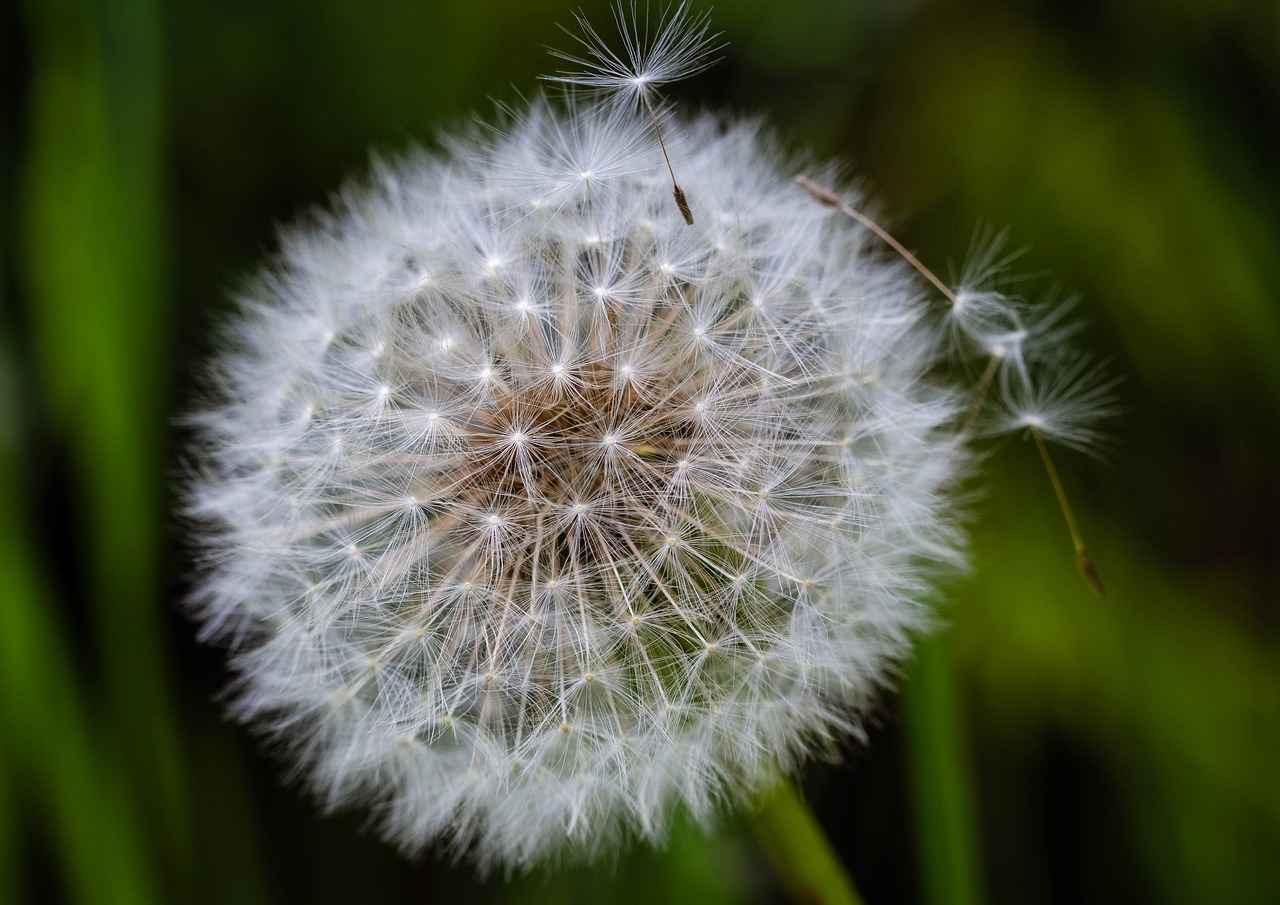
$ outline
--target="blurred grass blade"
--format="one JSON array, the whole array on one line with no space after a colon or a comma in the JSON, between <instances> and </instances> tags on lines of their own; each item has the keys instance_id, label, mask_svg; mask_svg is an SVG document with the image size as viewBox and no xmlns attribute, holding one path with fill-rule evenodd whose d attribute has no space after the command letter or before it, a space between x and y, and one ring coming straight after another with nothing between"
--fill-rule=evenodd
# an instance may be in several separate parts
<instances>
[{"instance_id":1,"label":"blurred grass blade","mask_svg":"<svg viewBox=\"0 0 1280 905\"><path fill-rule=\"evenodd\" d=\"M176 874L185 874L190 848L169 677L162 653L158 569L163 473L161 430L164 420L165 330L161 234L159 48L157 11L152 0L128 0L96 6L86 0L31 0L26 5L32 56L30 119L23 180L23 278L35 360L52 419L50 432L70 445L73 474L64 496L76 509L57 520L72 527L88 561L80 574L92 608L110 733L96 744L98 758L115 759L127 776L129 795L152 815L153 841Z\"/></svg>"},{"instance_id":2,"label":"blurred grass blade","mask_svg":"<svg viewBox=\"0 0 1280 905\"><path fill-rule=\"evenodd\" d=\"M5 575L6 597L0 616L0 724L6 743L6 757L24 757L8 771L28 790L27 798L39 811L40 822L52 825L73 901L89 905L104 903L135 905L161 901L156 892L156 873L144 836L109 765L96 759L96 745L86 724L83 704L78 698L65 649L49 617L55 610L30 568L30 557L22 542L25 524L12 508L12 476L6 466L2 481L0 521L0 574Z\"/></svg>"},{"instance_id":3,"label":"blurred grass blade","mask_svg":"<svg viewBox=\"0 0 1280 905\"><path fill-rule=\"evenodd\" d=\"M77 686L66 642L52 615L58 610L37 570L36 558L30 544L30 518L21 509L20 463L17 456L16 391L6 338L0 333L0 576L4 577L4 601L0 609L0 736L4 741L4 771L0 778L24 789L23 804L52 831L67 884L68 900L85 904L145 905L160 901L156 888L157 872L136 815L109 758L101 757L102 745L90 728L83 697Z\"/></svg>"},{"instance_id":4,"label":"blurred grass blade","mask_svg":"<svg viewBox=\"0 0 1280 905\"><path fill-rule=\"evenodd\" d=\"M21 899L20 891L22 884L19 862L20 856L16 808L10 789L14 784L12 773L5 762L3 750L0 750L0 901L18 903Z\"/></svg>"},{"instance_id":5,"label":"blurred grass blade","mask_svg":"<svg viewBox=\"0 0 1280 905\"><path fill-rule=\"evenodd\" d=\"M916 660L904 696L910 774L924 901L929 905L977 905L982 901L977 822L975 815L974 796L965 755L968 747L961 728L947 636L936 633L918 642Z\"/></svg>"}]
</instances>

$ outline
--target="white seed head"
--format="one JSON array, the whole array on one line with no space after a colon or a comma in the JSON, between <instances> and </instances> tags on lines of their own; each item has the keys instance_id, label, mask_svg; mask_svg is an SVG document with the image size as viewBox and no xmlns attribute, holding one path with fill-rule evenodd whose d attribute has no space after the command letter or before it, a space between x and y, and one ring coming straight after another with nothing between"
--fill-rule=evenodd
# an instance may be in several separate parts
<instances>
[{"instance_id":1,"label":"white seed head","mask_svg":"<svg viewBox=\"0 0 1280 905\"><path fill-rule=\"evenodd\" d=\"M410 853L440 842L473 854L481 868L521 869L551 856L594 854L621 836L659 840L679 805L703 819L853 731L926 615L923 601L937 566L961 561L949 490L969 462L957 416L966 402L936 367L948 343L903 267L870 254L866 229L799 192L760 125L705 117L685 123L679 174L711 215L689 226L674 212L662 157L629 154L601 163L598 133L630 149L650 141L651 122L608 105L533 103L503 134L456 138L441 155L413 154L339 195L323 224L297 227L251 292L209 380L218 400L197 415L202 469L188 488L191 513L206 526L207 565L195 602L207 635L228 642L239 677L235 713L279 740L326 807L367 803L386 837ZM703 65L710 45L703 19L615 60L587 42L597 80L656 85ZM1071 402L1043 406L1044 430L1083 439ZM597 164L565 158L585 145Z\"/></svg>"}]
</instances>

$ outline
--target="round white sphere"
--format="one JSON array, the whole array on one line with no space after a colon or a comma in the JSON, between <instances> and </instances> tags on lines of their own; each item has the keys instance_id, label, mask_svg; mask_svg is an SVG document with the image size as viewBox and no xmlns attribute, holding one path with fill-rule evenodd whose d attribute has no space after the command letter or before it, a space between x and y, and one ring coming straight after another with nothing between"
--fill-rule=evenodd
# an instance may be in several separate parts
<instances>
[{"instance_id":1,"label":"round white sphere","mask_svg":"<svg viewBox=\"0 0 1280 905\"><path fill-rule=\"evenodd\" d=\"M677 806L703 819L853 732L925 614L930 574L960 557L949 490L968 459L955 427L955 395L936 366L946 339L929 323L921 290L902 265L870 251L870 234L799 189L759 124L699 118L668 144L695 223L687 225L672 199L672 182L646 119L613 105L533 103L502 130L479 131L386 165L283 237L281 250L246 295L208 379L188 508L202 526L205 561L194 606L209 635L233 647L236 714L276 740L326 806L370 805L385 836L410 853L440 841L490 867L521 868L553 855L589 855L620 836L660 837Z\"/></svg>"}]
</instances>

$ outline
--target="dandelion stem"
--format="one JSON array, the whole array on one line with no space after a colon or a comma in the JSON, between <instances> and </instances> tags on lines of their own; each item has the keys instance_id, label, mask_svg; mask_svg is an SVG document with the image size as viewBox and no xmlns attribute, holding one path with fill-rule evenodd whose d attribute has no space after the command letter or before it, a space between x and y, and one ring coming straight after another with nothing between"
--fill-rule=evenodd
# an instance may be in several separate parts
<instances>
[{"instance_id":1,"label":"dandelion stem","mask_svg":"<svg viewBox=\"0 0 1280 905\"><path fill-rule=\"evenodd\" d=\"M1034 439L1056 495L1075 548L1078 567L1084 579L1091 589L1100 596L1105 596L1105 590L1091 558L1086 548L1075 518L1041 431L1031 426L1030 431Z\"/></svg>"},{"instance_id":2,"label":"dandelion stem","mask_svg":"<svg viewBox=\"0 0 1280 905\"><path fill-rule=\"evenodd\" d=\"M790 780L778 784L758 805L749 818L750 825L761 847L772 863L784 887L794 902L806 905L862 905L862 900L845 868L840 862L819 823Z\"/></svg>"}]
</instances>

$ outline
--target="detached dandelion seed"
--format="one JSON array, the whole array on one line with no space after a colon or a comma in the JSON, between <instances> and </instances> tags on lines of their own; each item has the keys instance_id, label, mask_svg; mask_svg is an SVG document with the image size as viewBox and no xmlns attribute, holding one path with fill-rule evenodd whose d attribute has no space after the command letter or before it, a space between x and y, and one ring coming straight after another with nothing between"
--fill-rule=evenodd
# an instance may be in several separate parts
<instances>
[{"instance_id":1,"label":"detached dandelion seed","mask_svg":"<svg viewBox=\"0 0 1280 905\"><path fill-rule=\"evenodd\" d=\"M618 55L581 12L575 16L582 33L574 36L584 49L585 57L554 50L552 54L575 65L577 69L548 76L547 80L596 91L605 97L630 107L639 106L648 115L671 179L673 198L686 224L692 226L694 218L686 193L678 183L662 131L660 99L656 91L660 86L685 79L704 71L716 62L718 33L711 33L709 12L689 18L687 4L682 3L671 13L661 15L654 31L648 29L648 7L642 28L634 1L628 17L622 6L615 7L615 20L624 43L624 55Z\"/></svg>"},{"instance_id":2,"label":"detached dandelion seed","mask_svg":"<svg viewBox=\"0 0 1280 905\"><path fill-rule=\"evenodd\" d=\"M880 225L842 199L838 194L801 174L794 181L819 204L836 209L867 228L941 292L950 307L946 317L960 353L975 348L988 357L962 425L962 434L968 435L977 422L993 386L999 381L1007 414L988 432L998 434L1026 430L1035 442L1074 545L1079 572L1091 589L1101 597L1105 593L1047 446L1046 437L1084 452L1094 452L1105 436L1097 429L1097 422L1116 413L1111 391L1117 381L1106 378L1104 368L1091 366L1087 355L1064 367L1064 341L1079 330L1079 325L1064 321L1064 315L1074 304L1074 298L1059 304L1045 303L1034 307L995 291L969 289L999 275L1014 256L999 257L1005 236L997 235L980 244L965 273L964 287L954 291ZM1032 361L1043 374L1031 374Z\"/></svg>"},{"instance_id":3,"label":"detached dandelion seed","mask_svg":"<svg viewBox=\"0 0 1280 905\"><path fill-rule=\"evenodd\" d=\"M523 870L552 858L591 858L623 838L661 840L677 807L708 821L724 802L743 802L837 738L854 735L912 634L928 624L927 598L935 576L965 562L952 491L972 465L964 413L971 390L938 366L952 346L921 286L893 257L868 251L870 223L830 211L855 207L813 181L797 191L787 161L760 125L705 115L685 121L681 171L710 215L695 222L670 165L633 152L662 118L656 88L710 66L716 35L680 5L649 41L632 8L617 13L626 53L616 57L583 19L581 70L554 76L571 94L559 102L536 97L501 130L454 137L444 151L381 164L334 199L328 212L285 232L278 255L249 289L207 377L209 401L194 416L199 466L186 494L206 552L193 607L208 636L232 647L235 715L278 742L324 807L369 806L385 838L412 855L435 845L472 856L480 869ZM1080 374L1054 367L1029 343L1002 399L1045 402L1035 437L1086 445L1099 396L1066 392ZM685 224L662 216L669 173ZM1038 368L1051 373L1040 397L1029 381Z\"/></svg>"}]
</instances>

